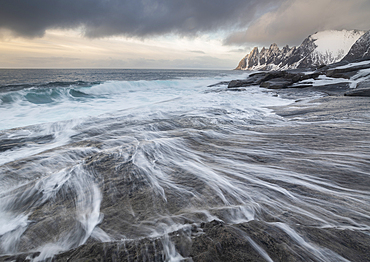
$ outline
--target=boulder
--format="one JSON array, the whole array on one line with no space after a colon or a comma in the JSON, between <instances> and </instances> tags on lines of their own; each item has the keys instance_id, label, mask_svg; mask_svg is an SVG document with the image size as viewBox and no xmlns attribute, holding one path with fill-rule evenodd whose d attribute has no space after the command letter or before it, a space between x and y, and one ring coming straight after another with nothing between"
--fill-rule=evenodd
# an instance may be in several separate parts
<instances>
[{"instance_id":1,"label":"boulder","mask_svg":"<svg viewBox=\"0 0 370 262\"><path fill-rule=\"evenodd\" d=\"M233 80L228 84L228 88L233 88L244 87L248 86L253 85L254 81L252 81L248 79L244 80Z\"/></svg>"},{"instance_id":2,"label":"boulder","mask_svg":"<svg viewBox=\"0 0 370 262\"><path fill-rule=\"evenodd\" d=\"M279 89L288 88L289 86L293 84L293 82L291 79L281 78L276 78L264 82L260 84L260 86L265 88L272 89Z\"/></svg>"}]
</instances>

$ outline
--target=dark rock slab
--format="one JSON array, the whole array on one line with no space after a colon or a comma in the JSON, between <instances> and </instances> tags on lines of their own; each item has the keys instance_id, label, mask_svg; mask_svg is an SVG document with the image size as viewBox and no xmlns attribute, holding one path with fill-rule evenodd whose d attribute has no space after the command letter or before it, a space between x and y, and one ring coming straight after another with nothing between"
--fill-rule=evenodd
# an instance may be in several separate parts
<instances>
[{"instance_id":1,"label":"dark rock slab","mask_svg":"<svg viewBox=\"0 0 370 262\"><path fill-rule=\"evenodd\" d=\"M316 79L321 75L323 74L320 72L314 72L312 73L306 74L302 74L299 80L300 81L302 81L310 79Z\"/></svg>"},{"instance_id":2,"label":"dark rock slab","mask_svg":"<svg viewBox=\"0 0 370 262\"><path fill-rule=\"evenodd\" d=\"M354 261L361 262L370 261L370 238L367 231L362 232L345 229L329 228L327 229L303 226L298 228L299 231L305 231L305 236L306 234L308 240L311 241L317 245L324 247L333 251L339 255L350 261Z\"/></svg>"},{"instance_id":3,"label":"dark rock slab","mask_svg":"<svg viewBox=\"0 0 370 262\"><path fill-rule=\"evenodd\" d=\"M321 73L317 72L312 73L308 74L305 74L300 71L295 71L289 70L291 71L280 71L260 72L252 74L246 79L242 80L234 80L229 83L228 88L232 88L245 87L255 85L259 85L262 87L270 89L279 89L286 88L295 83L305 80L318 78Z\"/></svg>"},{"instance_id":4,"label":"dark rock slab","mask_svg":"<svg viewBox=\"0 0 370 262\"><path fill-rule=\"evenodd\" d=\"M327 94L328 95L343 95L346 91L350 90L350 83L348 82L342 82L344 83L329 84L327 85L315 86L311 89L314 91L319 91Z\"/></svg>"},{"instance_id":5,"label":"dark rock slab","mask_svg":"<svg viewBox=\"0 0 370 262\"><path fill-rule=\"evenodd\" d=\"M294 83L293 82L291 79L281 78L276 78L268 81L262 82L260 86L265 88L272 89L280 89L287 88Z\"/></svg>"},{"instance_id":6,"label":"dark rock slab","mask_svg":"<svg viewBox=\"0 0 370 262\"><path fill-rule=\"evenodd\" d=\"M357 89L356 87L356 89L349 91L344 94L346 96L357 96L370 97L370 88L365 88Z\"/></svg>"},{"instance_id":7,"label":"dark rock slab","mask_svg":"<svg viewBox=\"0 0 370 262\"><path fill-rule=\"evenodd\" d=\"M166 237L152 239L148 238L137 240L129 240L104 243L89 243L72 250L56 255L52 260L61 262L70 261L168 261L171 256L176 256L183 261L205 262L209 261L222 262L252 261L259 262L271 260L276 261L321 261L315 252L300 245L283 228L290 228L280 222L269 222L254 220L249 222L233 225L229 225L219 221L203 223L199 227L193 226L187 230L181 230L173 232ZM351 261L369 261L370 255L370 237L366 233L332 228L328 229L304 226L298 226L295 232L305 238L307 245L320 249L326 248ZM0 257L0 261L25 261L27 256L36 257L41 253L25 254L17 256ZM173 250L169 252L168 243L172 243Z\"/></svg>"},{"instance_id":8,"label":"dark rock slab","mask_svg":"<svg viewBox=\"0 0 370 262\"><path fill-rule=\"evenodd\" d=\"M207 86L210 87L214 87L218 86L227 85L231 82L229 81L223 81L221 82Z\"/></svg>"},{"instance_id":9,"label":"dark rock slab","mask_svg":"<svg viewBox=\"0 0 370 262\"><path fill-rule=\"evenodd\" d=\"M248 79L246 80L233 80L228 84L228 88L233 88L244 87L248 86L253 85L254 81L252 81Z\"/></svg>"},{"instance_id":10,"label":"dark rock slab","mask_svg":"<svg viewBox=\"0 0 370 262\"><path fill-rule=\"evenodd\" d=\"M265 88L272 89L282 89L290 87L294 84L305 80L312 79L317 79L320 75L320 73L316 72L308 74L306 74L299 72L283 71L280 71L276 72L272 72L267 74L261 81L260 86ZM311 86L311 84L304 84L303 87ZM297 88L303 86L294 86Z\"/></svg>"},{"instance_id":11,"label":"dark rock slab","mask_svg":"<svg viewBox=\"0 0 370 262\"><path fill-rule=\"evenodd\" d=\"M14 148L19 148L27 145L32 143L35 144L43 144L51 142L54 138L53 135L44 135L46 136L30 137L24 138L20 138L2 139L0 142L0 152L2 152L13 149Z\"/></svg>"},{"instance_id":12,"label":"dark rock slab","mask_svg":"<svg viewBox=\"0 0 370 262\"><path fill-rule=\"evenodd\" d=\"M173 232L166 237L154 238L145 238L137 240L128 240L103 243L98 242L85 244L77 248L59 254L54 257L52 261L58 262L75 261L169 261L171 256L176 256L183 261L197 261L201 262L212 261L226 261L230 262L245 261L265 262L266 261L250 242L245 232L237 228L223 223L219 221L214 221L206 223L202 223L200 227L190 226L188 230L181 230ZM17 256L6 256L0 257L0 261L26 261L27 256L33 257L37 257L41 254L37 252L35 253L21 254Z\"/></svg>"},{"instance_id":13,"label":"dark rock slab","mask_svg":"<svg viewBox=\"0 0 370 262\"><path fill-rule=\"evenodd\" d=\"M370 88L370 80L367 80L359 82L356 86L356 88L362 89L363 88Z\"/></svg>"},{"instance_id":14,"label":"dark rock slab","mask_svg":"<svg viewBox=\"0 0 370 262\"><path fill-rule=\"evenodd\" d=\"M343 78L348 79L356 74L359 70L366 69L370 68L370 61L369 59L369 63L361 65L354 66L345 68L335 68L327 70L326 75L326 76L334 78Z\"/></svg>"}]
</instances>

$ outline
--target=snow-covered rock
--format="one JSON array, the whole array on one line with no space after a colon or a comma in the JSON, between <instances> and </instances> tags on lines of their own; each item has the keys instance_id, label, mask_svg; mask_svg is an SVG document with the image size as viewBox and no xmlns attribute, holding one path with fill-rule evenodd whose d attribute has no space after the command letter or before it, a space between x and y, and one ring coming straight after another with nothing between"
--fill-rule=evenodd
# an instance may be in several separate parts
<instances>
[{"instance_id":1,"label":"snow-covered rock","mask_svg":"<svg viewBox=\"0 0 370 262\"><path fill-rule=\"evenodd\" d=\"M356 30L343 30L339 31L333 30L328 30L326 31L321 31L307 37L299 47L294 47L290 48L286 46L281 49L275 44L272 44L269 49L264 48L259 52L258 48L256 47L242 59L236 69L243 70L281 70L319 66L323 64L330 64L341 61L343 57L347 54L351 47L365 32Z\"/></svg>"},{"instance_id":2,"label":"snow-covered rock","mask_svg":"<svg viewBox=\"0 0 370 262\"><path fill-rule=\"evenodd\" d=\"M359 60L366 60L370 59L370 30L369 30L356 41L351 48L347 54L343 59L343 61L352 62Z\"/></svg>"}]
</instances>

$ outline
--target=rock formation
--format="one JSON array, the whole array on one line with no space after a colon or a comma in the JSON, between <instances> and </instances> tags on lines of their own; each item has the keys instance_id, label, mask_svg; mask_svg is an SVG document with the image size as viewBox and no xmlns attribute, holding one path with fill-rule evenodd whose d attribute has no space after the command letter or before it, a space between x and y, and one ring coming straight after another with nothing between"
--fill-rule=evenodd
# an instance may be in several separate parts
<instances>
[{"instance_id":1,"label":"rock formation","mask_svg":"<svg viewBox=\"0 0 370 262\"><path fill-rule=\"evenodd\" d=\"M256 47L240 61L237 70L281 70L301 68L316 67L325 64L330 64L338 62L347 54L351 47L364 33L364 31L351 30L351 31L344 30L340 31L329 30L327 31L318 32L306 38L299 47L292 47L286 46L281 49L274 43L267 49L263 47L260 51Z\"/></svg>"}]
</instances>

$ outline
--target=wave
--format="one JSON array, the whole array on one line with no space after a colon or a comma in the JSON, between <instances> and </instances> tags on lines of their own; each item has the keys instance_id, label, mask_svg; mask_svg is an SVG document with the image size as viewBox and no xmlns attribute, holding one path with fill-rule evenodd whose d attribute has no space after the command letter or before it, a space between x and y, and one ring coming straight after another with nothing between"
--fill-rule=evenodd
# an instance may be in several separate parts
<instances>
[{"instance_id":1,"label":"wave","mask_svg":"<svg viewBox=\"0 0 370 262\"><path fill-rule=\"evenodd\" d=\"M0 86L0 92L8 92L17 91L25 89L36 88L50 88L71 87L86 87L96 85L102 83L100 82L95 82L75 81L65 81L67 82L59 81L54 81L52 82L42 83L28 84L30 83L20 84L6 85Z\"/></svg>"},{"instance_id":2,"label":"wave","mask_svg":"<svg viewBox=\"0 0 370 262\"><path fill-rule=\"evenodd\" d=\"M82 81L68 82L52 82L34 85L35 84L9 85L0 87L0 105L9 104L22 100L35 104L43 104L73 99L84 98L93 98L100 95L113 95L123 93L127 93L138 92L146 94L149 90L151 92L155 89L158 91L170 88L185 88L189 86L204 86L203 81L182 80L168 81L170 80L147 81L141 80L143 81L118 81L96 82L86 82Z\"/></svg>"},{"instance_id":3,"label":"wave","mask_svg":"<svg viewBox=\"0 0 370 262\"><path fill-rule=\"evenodd\" d=\"M81 81L65 82L55 81L57 82L52 82L37 84L28 84L6 85L0 87L0 106L8 105L16 102L16 106L20 106L19 102L22 101L31 103L36 104L44 104L61 101L75 98L88 97L92 97L80 90L80 88L88 88L101 83L99 82L87 82Z\"/></svg>"},{"instance_id":4,"label":"wave","mask_svg":"<svg viewBox=\"0 0 370 262\"><path fill-rule=\"evenodd\" d=\"M75 88L60 88L56 89L46 88L40 89L42 88L33 88L29 89L25 89L16 92L0 93L0 106L8 106L12 104L19 107L25 106L25 103L29 103L38 105L39 104L46 104L56 102L62 102L68 100L73 100L81 98L92 98L92 96L81 91Z\"/></svg>"},{"instance_id":5,"label":"wave","mask_svg":"<svg viewBox=\"0 0 370 262\"><path fill-rule=\"evenodd\" d=\"M5 117L4 122L0 124L0 130L2 129L25 126L25 125L59 121L83 117L94 116L115 111L138 107L145 106L172 100L181 97L185 98L193 96L209 90L208 85L220 81L216 78L204 78L201 79L152 80L124 81L86 82L82 81L64 82L51 82L35 85L13 85L3 86L0 95L0 107Z\"/></svg>"},{"instance_id":6,"label":"wave","mask_svg":"<svg viewBox=\"0 0 370 262\"><path fill-rule=\"evenodd\" d=\"M286 103L280 98L263 93L257 88L249 88L248 92L236 94L232 92L228 92L226 84L213 87L208 87L213 84L224 81L230 81L234 76L227 75L225 76L163 80L114 81L90 82L83 81L49 82L42 84L29 86L22 89L19 85L11 91L5 92L0 92L0 108L3 120L0 124L0 130L15 128L31 125L87 118L128 110L136 110L143 117L155 110L164 114L170 113L182 114L193 111L194 113L199 110L201 115L206 114L212 115L212 110L220 110L213 107L229 107L228 117L235 119L259 118L257 111L265 111L265 106Z\"/></svg>"}]
</instances>

